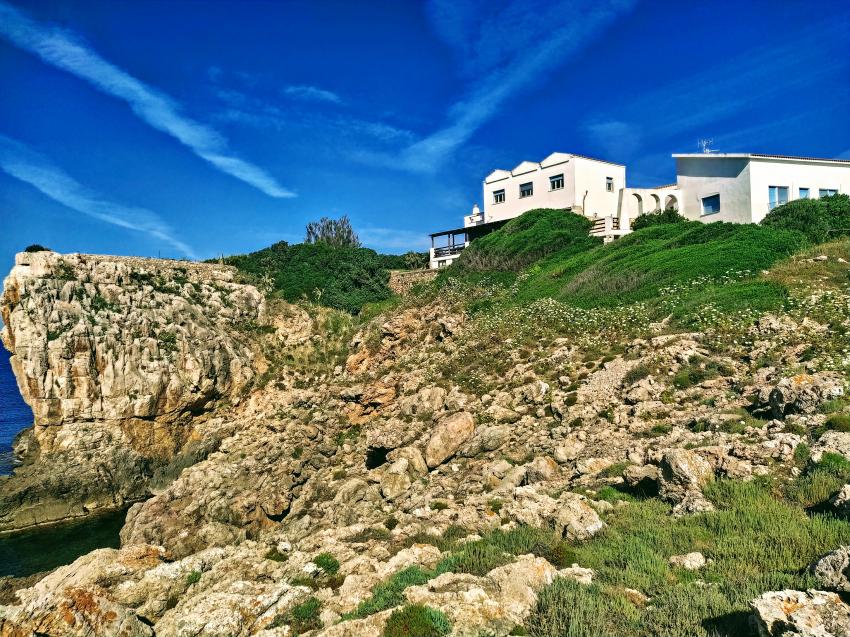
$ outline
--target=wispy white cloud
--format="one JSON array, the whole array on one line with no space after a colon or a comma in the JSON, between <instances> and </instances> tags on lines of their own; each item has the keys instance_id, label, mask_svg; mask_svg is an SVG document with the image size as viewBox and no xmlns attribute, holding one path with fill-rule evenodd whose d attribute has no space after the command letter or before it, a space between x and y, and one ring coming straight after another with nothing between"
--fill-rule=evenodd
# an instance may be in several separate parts
<instances>
[{"instance_id":1,"label":"wispy white cloud","mask_svg":"<svg viewBox=\"0 0 850 637\"><path fill-rule=\"evenodd\" d=\"M279 130L300 128L318 132L333 139L336 144L343 137L367 137L380 142L409 142L415 137L412 132L387 123L366 120L346 114L326 114L303 110L294 112L238 91L221 89L216 95L228 106L215 115L216 120L236 123L257 128L267 128Z\"/></svg>"},{"instance_id":2,"label":"wispy white cloud","mask_svg":"<svg viewBox=\"0 0 850 637\"><path fill-rule=\"evenodd\" d=\"M184 242L175 237L173 229L157 214L147 209L127 206L107 200L97 193L89 190L47 159L16 140L0 135L0 168L13 177L31 185L50 198L75 211L112 225L146 234L171 246L189 258L197 258L193 250Z\"/></svg>"},{"instance_id":3,"label":"wispy white cloud","mask_svg":"<svg viewBox=\"0 0 850 637\"><path fill-rule=\"evenodd\" d=\"M497 114L504 104L517 93L553 79L555 72L634 5L635 0L563 0L543 5L522 0L507 0L500 9L479 0L467 3L450 0L431 0L429 15L436 31L453 50L460 61L462 74L469 79L470 87L464 96L450 107L446 125L406 148L399 157L385 158L386 162L418 172L432 172L458 148L469 140L479 128ZM366 159L381 161L381 156L374 155Z\"/></svg>"},{"instance_id":4,"label":"wispy white cloud","mask_svg":"<svg viewBox=\"0 0 850 637\"><path fill-rule=\"evenodd\" d=\"M323 102L339 104L342 100L336 93L315 86L305 85L291 85L283 88L283 93L291 98L313 102Z\"/></svg>"},{"instance_id":5,"label":"wispy white cloud","mask_svg":"<svg viewBox=\"0 0 850 637\"><path fill-rule=\"evenodd\" d=\"M182 114L179 105L167 95L149 86L107 61L85 45L78 37L67 31L37 23L10 5L0 0L0 33L15 45L40 57L43 61L89 82L99 90L127 102L135 114L155 129L169 134L218 169L276 198L295 197L294 192L282 186L263 169L236 156L229 150L227 140L215 130Z\"/></svg>"}]
</instances>

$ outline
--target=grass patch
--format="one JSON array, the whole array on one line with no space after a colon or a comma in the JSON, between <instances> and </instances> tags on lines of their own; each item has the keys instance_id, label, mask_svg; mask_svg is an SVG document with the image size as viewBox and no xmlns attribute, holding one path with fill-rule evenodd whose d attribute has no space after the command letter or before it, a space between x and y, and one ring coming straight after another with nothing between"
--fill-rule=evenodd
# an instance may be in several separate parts
<instances>
[{"instance_id":1,"label":"grass patch","mask_svg":"<svg viewBox=\"0 0 850 637\"><path fill-rule=\"evenodd\" d=\"M385 624L383 637L441 637L447 635L451 632L451 624L443 612L423 605L408 605L392 613Z\"/></svg>"},{"instance_id":2,"label":"grass patch","mask_svg":"<svg viewBox=\"0 0 850 637\"><path fill-rule=\"evenodd\" d=\"M314 557L312 561L324 571L327 575L334 575L338 573L340 567L340 563L334 556L327 552L323 552Z\"/></svg>"},{"instance_id":3,"label":"grass patch","mask_svg":"<svg viewBox=\"0 0 850 637\"><path fill-rule=\"evenodd\" d=\"M771 480L759 479L748 482L721 480L707 486L704 493L716 505L718 511L681 518L671 518L669 506L656 499L634 501L607 519L609 526L593 539L574 548L578 564L596 570L595 585L583 588L567 580L558 580L540 592L538 603L527 623L529 634L538 637L559 637L567 635L605 637L620 635L643 637L662 635L673 637L750 635L748 602L765 591L791 588L804 590L814 584L805 569L811 561L850 538L850 523L823 514L808 515L795 501L786 498ZM714 561L697 573L671 568L669 556L698 550ZM651 605L641 612L622 595L623 588L636 588L653 599ZM831 458L817 472L842 474L850 467Z\"/></svg>"}]
</instances>

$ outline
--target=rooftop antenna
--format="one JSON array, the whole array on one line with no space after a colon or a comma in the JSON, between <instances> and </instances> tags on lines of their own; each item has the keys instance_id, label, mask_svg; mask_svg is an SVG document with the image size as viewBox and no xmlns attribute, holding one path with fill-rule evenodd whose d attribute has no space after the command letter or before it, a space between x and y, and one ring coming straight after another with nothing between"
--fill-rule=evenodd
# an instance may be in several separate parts
<instances>
[{"instance_id":1,"label":"rooftop antenna","mask_svg":"<svg viewBox=\"0 0 850 637\"><path fill-rule=\"evenodd\" d=\"M706 154L710 154L718 151L715 150L710 147L713 143L713 139L699 139L698 144L701 149L702 153Z\"/></svg>"}]
</instances>

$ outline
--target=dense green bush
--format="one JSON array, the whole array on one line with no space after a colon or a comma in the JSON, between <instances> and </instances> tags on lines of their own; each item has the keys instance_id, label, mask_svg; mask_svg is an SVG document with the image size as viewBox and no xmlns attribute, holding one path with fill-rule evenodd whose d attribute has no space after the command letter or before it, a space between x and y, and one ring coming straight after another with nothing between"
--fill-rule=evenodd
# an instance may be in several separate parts
<instances>
[{"instance_id":1,"label":"dense green bush","mask_svg":"<svg viewBox=\"0 0 850 637\"><path fill-rule=\"evenodd\" d=\"M313 562L329 575L334 575L339 571L340 563L331 553L323 552L313 558Z\"/></svg>"},{"instance_id":2,"label":"dense green bush","mask_svg":"<svg viewBox=\"0 0 850 637\"><path fill-rule=\"evenodd\" d=\"M632 221L631 228L634 231L657 224L667 224L684 222L685 218L680 215L676 209L665 209L660 211L641 214Z\"/></svg>"},{"instance_id":3,"label":"dense green bush","mask_svg":"<svg viewBox=\"0 0 850 637\"><path fill-rule=\"evenodd\" d=\"M832 196L818 199L798 199L776 207L762 220L761 224L769 227L793 230L803 233L813 243L820 243L827 240L850 235L850 197L846 194L837 194Z\"/></svg>"},{"instance_id":4,"label":"dense green bush","mask_svg":"<svg viewBox=\"0 0 850 637\"><path fill-rule=\"evenodd\" d=\"M573 254L587 250L602 243L601 238L588 236L593 223L589 219L568 210L550 209L538 209L527 212L512 220L496 231L475 240L461 254L454 269L478 272L496 270L516 271L552 253Z\"/></svg>"},{"instance_id":5,"label":"dense green bush","mask_svg":"<svg viewBox=\"0 0 850 637\"><path fill-rule=\"evenodd\" d=\"M292 245L285 242L279 242L267 248L250 254L227 257L224 262L235 267L250 277L268 292L291 302L305 299L356 314L364 304L386 300L393 295L388 287L389 269L404 268L404 258L400 256L380 255L371 249L355 247L334 247L324 242Z\"/></svg>"},{"instance_id":6,"label":"dense green bush","mask_svg":"<svg viewBox=\"0 0 850 637\"><path fill-rule=\"evenodd\" d=\"M40 245L41 244L33 244L25 247L25 252L30 253L45 251L50 251L50 249Z\"/></svg>"},{"instance_id":7,"label":"dense green bush","mask_svg":"<svg viewBox=\"0 0 850 637\"><path fill-rule=\"evenodd\" d=\"M384 630L384 637L441 637L451 632L451 625L444 613L435 609L417 604L406 606L393 612L387 620Z\"/></svg>"}]
</instances>

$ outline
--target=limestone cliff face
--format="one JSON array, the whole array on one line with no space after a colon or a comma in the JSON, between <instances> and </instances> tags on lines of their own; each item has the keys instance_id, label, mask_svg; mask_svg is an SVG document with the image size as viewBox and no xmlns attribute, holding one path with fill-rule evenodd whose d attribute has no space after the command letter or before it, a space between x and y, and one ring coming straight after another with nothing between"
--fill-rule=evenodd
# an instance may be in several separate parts
<instances>
[{"instance_id":1,"label":"limestone cliff face","mask_svg":"<svg viewBox=\"0 0 850 637\"><path fill-rule=\"evenodd\" d=\"M183 262L133 258L40 252L18 254L15 266L6 279L0 308L5 326L0 336L12 355L11 362L21 393L34 412L33 436L38 448L36 461L0 483L0 531L77 515L101 506L114 506L146 495L154 471L190 448L196 453L209 438L204 415L220 404L237 401L254 377L255 354L250 333L265 311L263 296L253 287L237 283L230 268Z\"/></svg>"}]
</instances>

